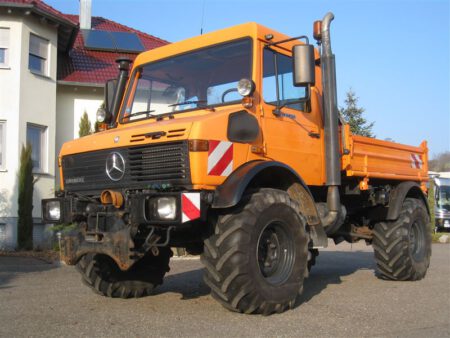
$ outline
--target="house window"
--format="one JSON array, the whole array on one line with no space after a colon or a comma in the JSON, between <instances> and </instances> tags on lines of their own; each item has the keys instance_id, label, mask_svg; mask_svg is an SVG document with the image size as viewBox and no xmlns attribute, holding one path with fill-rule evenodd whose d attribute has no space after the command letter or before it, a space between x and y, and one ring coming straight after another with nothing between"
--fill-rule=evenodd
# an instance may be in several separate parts
<instances>
[{"instance_id":1,"label":"house window","mask_svg":"<svg viewBox=\"0 0 450 338\"><path fill-rule=\"evenodd\" d=\"M0 170L2 170L6 169L6 121L0 121Z\"/></svg>"},{"instance_id":2,"label":"house window","mask_svg":"<svg viewBox=\"0 0 450 338\"><path fill-rule=\"evenodd\" d=\"M0 28L0 67L7 67L9 64L9 28Z\"/></svg>"},{"instance_id":3,"label":"house window","mask_svg":"<svg viewBox=\"0 0 450 338\"><path fill-rule=\"evenodd\" d=\"M49 41L39 37L33 34L30 34L29 57L29 68L31 72L36 73L42 75L48 75L48 68L47 63L48 57Z\"/></svg>"},{"instance_id":4,"label":"house window","mask_svg":"<svg viewBox=\"0 0 450 338\"><path fill-rule=\"evenodd\" d=\"M27 143L31 144L32 148L32 155L31 155L33 167L33 171L40 173L46 172L47 168L46 169L47 149L47 127L31 124L27 124Z\"/></svg>"}]
</instances>

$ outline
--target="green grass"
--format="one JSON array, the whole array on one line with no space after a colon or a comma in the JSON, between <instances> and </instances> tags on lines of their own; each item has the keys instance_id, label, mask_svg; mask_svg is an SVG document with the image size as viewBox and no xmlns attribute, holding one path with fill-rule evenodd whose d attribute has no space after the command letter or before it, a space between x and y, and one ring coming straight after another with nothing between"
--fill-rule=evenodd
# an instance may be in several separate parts
<instances>
[{"instance_id":1,"label":"green grass","mask_svg":"<svg viewBox=\"0 0 450 338\"><path fill-rule=\"evenodd\" d=\"M432 233L432 242L434 243L442 243L440 242L439 242L439 238L443 235L445 235L449 236L449 239L448 237L446 243L450 243L450 237L450 233L436 232L438 233Z\"/></svg>"}]
</instances>

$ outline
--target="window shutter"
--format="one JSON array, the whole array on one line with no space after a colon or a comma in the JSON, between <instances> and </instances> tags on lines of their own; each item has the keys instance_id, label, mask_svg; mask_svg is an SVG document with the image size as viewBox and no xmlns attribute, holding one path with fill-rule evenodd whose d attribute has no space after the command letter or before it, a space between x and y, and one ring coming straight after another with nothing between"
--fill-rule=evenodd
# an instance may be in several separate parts
<instances>
[{"instance_id":1,"label":"window shutter","mask_svg":"<svg viewBox=\"0 0 450 338\"><path fill-rule=\"evenodd\" d=\"M9 48L9 28L0 28L0 48Z\"/></svg>"},{"instance_id":2,"label":"window shutter","mask_svg":"<svg viewBox=\"0 0 450 338\"><path fill-rule=\"evenodd\" d=\"M44 59L47 59L48 47L48 41L34 35L30 35L30 53L34 55L38 56Z\"/></svg>"}]
</instances>

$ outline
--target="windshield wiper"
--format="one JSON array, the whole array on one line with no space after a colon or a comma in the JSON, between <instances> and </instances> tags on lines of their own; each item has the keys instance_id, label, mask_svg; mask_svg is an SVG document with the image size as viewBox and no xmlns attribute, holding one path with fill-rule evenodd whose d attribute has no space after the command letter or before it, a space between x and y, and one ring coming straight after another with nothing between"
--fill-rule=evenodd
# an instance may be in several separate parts
<instances>
[{"instance_id":1,"label":"windshield wiper","mask_svg":"<svg viewBox=\"0 0 450 338\"><path fill-rule=\"evenodd\" d=\"M207 109L213 112L215 111L215 108L211 105L206 104L207 101L203 100L193 100L189 101L186 101L169 105L168 106L168 107L172 107L176 106L192 104L196 104L197 106L198 107L202 108Z\"/></svg>"},{"instance_id":2,"label":"windshield wiper","mask_svg":"<svg viewBox=\"0 0 450 338\"><path fill-rule=\"evenodd\" d=\"M126 118L130 118L136 116L143 115L147 115L147 117L156 118L158 122L160 119L161 121L164 117L168 117L171 119L173 118L173 114L179 113L183 112L181 111L169 112L161 114L151 114L156 111L154 110L144 110L146 111L141 111L133 113L129 114L131 115L126 116ZM197 104L197 106L204 108L209 109L214 112L214 107L206 105L206 101L204 100L190 100L192 101L187 101L171 104L167 106L169 107L173 107L181 105L193 104Z\"/></svg>"},{"instance_id":3,"label":"windshield wiper","mask_svg":"<svg viewBox=\"0 0 450 338\"><path fill-rule=\"evenodd\" d=\"M131 115L126 116L126 118L130 118L136 116L147 114L148 116L146 117L155 117L158 115L151 114L156 110L144 110L146 111L142 111L129 114Z\"/></svg>"},{"instance_id":4,"label":"windshield wiper","mask_svg":"<svg viewBox=\"0 0 450 338\"><path fill-rule=\"evenodd\" d=\"M206 101L204 100L188 100L190 101L185 101L168 105L168 107L173 107L183 105L193 104L197 104L197 107L199 103L206 103Z\"/></svg>"},{"instance_id":5,"label":"windshield wiper","mask_svg":"<svg viewBox=\"0 0 450 338\"><path fill-rule=\"evenodd\" d=\"M156 118L157 121L159 121L168 116L171 120L173 117L173 112L171 112L160 114L151 114L156 111L154 110L145 110L147 111L143 111L132 113L130 115L123 117L126 118L130 118L136 116L143 115L147 115L147 118Z\"/></svg>"}]
</instances>

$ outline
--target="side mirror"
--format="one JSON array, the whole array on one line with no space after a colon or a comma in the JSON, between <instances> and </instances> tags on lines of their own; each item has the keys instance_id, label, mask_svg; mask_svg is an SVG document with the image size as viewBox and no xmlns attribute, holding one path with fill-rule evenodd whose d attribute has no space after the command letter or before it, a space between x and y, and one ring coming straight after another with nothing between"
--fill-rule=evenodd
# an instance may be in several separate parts
<instances>
[{"instance_id":1,"label":"side mirror","mask_svg":"<svg viewBox=\"0 0 450 338\"><path fill-rule=\"evenodd\" d=\"M105 101L104 99L105 105L105 109L108 120L112 115L112 108L113 104L114 96L117 86L117 79L111 79L106 82L105 87Z\"/></svg>"},{"instance_id":2,"label":"side mirror","mask_svg":"<svg viewBox=\"0 0 450 338\"><path fill-rule=\"evenodd\" d=\"M315 83L315 68L314 45L305 44L303 45L295 45L292 50L293 60L293 83L295 87L304 86L313 86Z\"/></svg>"}]
</instances>

